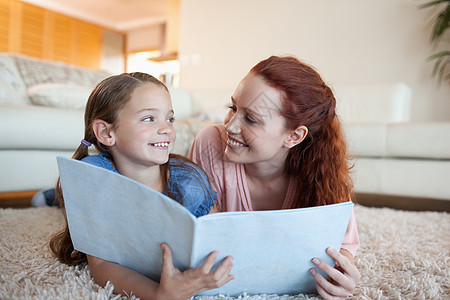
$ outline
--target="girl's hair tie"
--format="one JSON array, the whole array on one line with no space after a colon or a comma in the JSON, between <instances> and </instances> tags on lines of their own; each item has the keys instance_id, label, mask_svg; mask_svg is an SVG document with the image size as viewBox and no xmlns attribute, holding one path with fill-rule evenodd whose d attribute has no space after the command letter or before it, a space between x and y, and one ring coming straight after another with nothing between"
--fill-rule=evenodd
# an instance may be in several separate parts
<instances>
[{"instance_id":1,"label":"girl's hair tie","mask_svg":"<svg viewBox=\"0 0 450 300\"><path fill-rule=\"evenodd\" d=\"M83 144L87 146L87 147L91 146L91 143L87 141L84 139L82 139L81 142Z\"/></svg>"}]
</instances>

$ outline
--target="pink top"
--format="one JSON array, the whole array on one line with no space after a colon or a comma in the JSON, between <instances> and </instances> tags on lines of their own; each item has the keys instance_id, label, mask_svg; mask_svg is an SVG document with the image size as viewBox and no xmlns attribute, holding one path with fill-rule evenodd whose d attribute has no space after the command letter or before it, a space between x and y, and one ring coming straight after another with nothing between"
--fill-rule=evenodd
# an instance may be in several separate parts
<instances>
[{"instance_id":1,"label":"pink top","mask_svg":"<svg viewBox=\"0 0 450 300\"><path fill-rule=\"evenodd\" d=\"M196 137L190 150L189 157L205 171L218 195L218 202L220 210L225 211L252 211L252 204L247 184L247 179L245 173L244 164L234 163L227 160L224 156L224 152L226 145L227 135L223 125L214 125L205 128L200 131ZM348 250L354 256L359 245L359 240L355 218L353 212L346 232L341 248ZM288 209L293 208L294 193L295 183L291 180L284 202L281 209Z\"/></svg>"}]
</instances>

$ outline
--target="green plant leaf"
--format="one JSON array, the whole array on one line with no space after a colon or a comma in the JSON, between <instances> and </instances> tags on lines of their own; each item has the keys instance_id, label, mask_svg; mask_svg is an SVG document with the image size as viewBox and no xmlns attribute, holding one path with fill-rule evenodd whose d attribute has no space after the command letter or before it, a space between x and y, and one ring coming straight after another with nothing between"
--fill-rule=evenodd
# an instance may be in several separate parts
<instances>
[{"instance_id":1,"label":"green plant leaf","mask_svg":"<svg viewBox=\"0 0 450 300\"><path fill-rule=\"evenodd\" d=\"M432 6L441 4L446 2L450 2L449 0L434 0L436 1L431 1L427 3L420 5L419 8L425 8L430 7Z\"/></svg>"},{"instance_id":2,"label":"green plant leaf","mask_svg":"<svg viewBox=\"0 0 450 300\"><path fill-rule=\"evenodd\" d=\"M450 28L449 26L450 20L450 4L449 4L446 9L439 14L436 19L433 32L432 35L432 40L433 42L437 42L442 36L446 30Z\"/></svg>"},{"instance_id":3,"label":"green plant leaf","mask_svg":"<svg viewBox=\"0 0 450 300\"><path fill-rule=\"evenodd\" d=\"M431 35L431 44L437 44L441 39L450 27L450 0L433 0L419 6L421 8L429 8L434 6L440 10L434 17L434 24L433 29ZM450 84L450 51L446 50L434 54L428 57L427 61L434 61L434 64L432 72L432 76L437 77L439 85L443 80L447 80Z\"/></svg>"}]
</instances>

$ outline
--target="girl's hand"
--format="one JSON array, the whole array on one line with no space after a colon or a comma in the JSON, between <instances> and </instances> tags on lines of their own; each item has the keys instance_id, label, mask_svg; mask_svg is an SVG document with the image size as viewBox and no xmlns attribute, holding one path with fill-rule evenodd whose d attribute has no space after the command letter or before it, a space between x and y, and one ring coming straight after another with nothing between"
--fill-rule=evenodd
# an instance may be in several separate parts
<instances>
[{"instance_id":1,"label":"girl's hand","mask_svg":"<svg viewBox=\"0 0 450 300\"><path fill-rule=\"evenodd\" d=\"M172 253L170 248L167 244L163 243L161 244L163 261L160 284L158 291L158 295L157 299L168 299L172 300L181 299L185 300L206 290L220 287L234 278L234 276L230 274L231 269L233 265L231 256L226 257L220 265L213 271L211 271L218 254L215 250L209 255L204 263L200 267L193 269L189 269L182 272L173 265Z\"/></svg>"},{"instance_id":2,"label":"girl's hand","mask_svg":"<svg viewBox=\"0 0 450 300\"><path fill-rule=\"evenodd\" d=\"M361 277L360 273L356 267L352 262L352 255L346 250L342 249L342 254L335 249L328 247L327 252L336 262L335 267L332 267L326 263L316 258L312 262L329 276L329 280L327 280L318 272L314 269L310 270L311 275L315 278L317 291L322 298L327 299L344 299L351 293L352 293Z\"/></svg>"}]
</instances>

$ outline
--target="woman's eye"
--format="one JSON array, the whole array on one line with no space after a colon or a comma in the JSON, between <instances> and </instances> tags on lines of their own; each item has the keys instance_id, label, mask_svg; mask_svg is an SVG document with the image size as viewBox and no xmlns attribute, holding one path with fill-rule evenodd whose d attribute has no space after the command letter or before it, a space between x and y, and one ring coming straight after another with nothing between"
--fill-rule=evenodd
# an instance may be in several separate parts
<instances>
[{"instance_id":1,"label":"woman's eye","mask_svg":"<svg viewBox=\"0 0 450 300\"><path fill-rule=\"evenodd\" d=\"M245 115L245 118L247 121L248 122L251 124L255 124L259 122L258 121L247 115L246 117Z\"/></svg>"},{"instance_id":2,"label":"woman's eye","mask_svg":"<svg viewBox=\"0 0 450 300\"><path fill-rule=\"evenodd\" d=\"M234 105L230 105L229 108L230 109L234 112L236 112L236 107Z\"/></svg>"},{"instance_id":3,"label":"woman's eye","mask_svg":"<svg viewBox=\"0 0 450 300\"><path fill-rule=\"evenodd\" d=\"M148 122L153 122L154 121L154 117L148 116L150 117L145 117L143 120L143 121Z\"/></svg>"}]
</instances>

